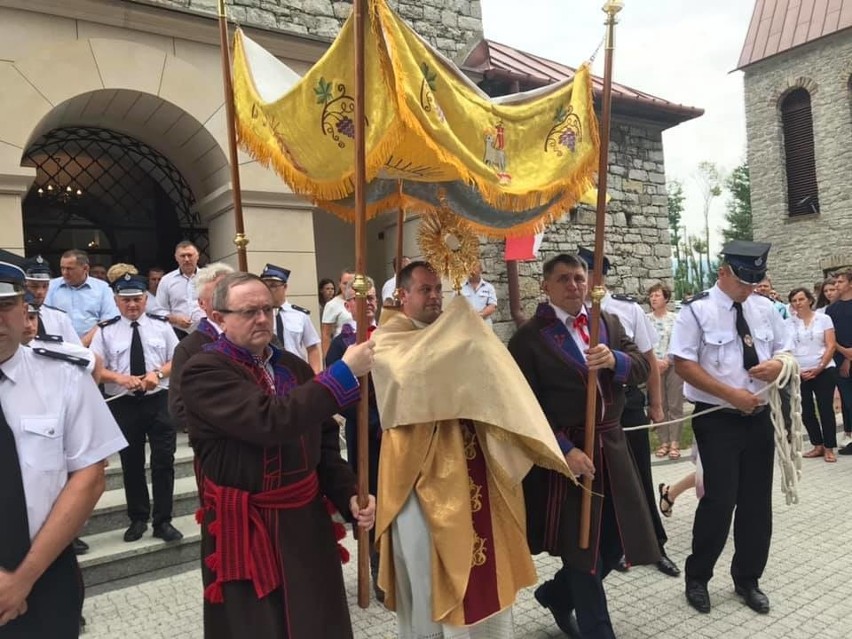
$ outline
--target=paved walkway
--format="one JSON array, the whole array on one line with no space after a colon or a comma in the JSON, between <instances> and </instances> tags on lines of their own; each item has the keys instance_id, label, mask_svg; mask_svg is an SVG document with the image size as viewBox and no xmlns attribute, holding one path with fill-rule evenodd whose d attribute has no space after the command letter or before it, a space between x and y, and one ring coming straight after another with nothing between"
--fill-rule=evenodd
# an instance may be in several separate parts
<instances>
[{"instance_id":1,"label":"paved walkway","mask_svg":"<svg viewBox=\"0 0 852 639\"><path fill-rule=\"evenodd\" d=\"M852 457L841 457L834 466L819 460L804 460L805 475L800 486L801 504L786 507L779 488L775 498L773 543L768 567L761 585L772 601L772 613L762 617L747 609L734 594L728 573L733 548L729 542L717 567L717 575L709 587L714 607L710 615L700 615L688 607L684 598L682 579L669 578L649 567L635 568L624 574L613 573L606 581L610 610L619 639L662 637L669 639L846 639L852 635L852 518ZM196 639L202 637L200 576L197 570L90 597L86 603L87 639L120 639L137 636L152 639ZM542 639L562 636L549 615L536 604L531 589L522 592L514 608L516 639ZM682 567L690 545L692 519L696 502L691 492L678 500L673 518L666 520L670 556ZM393 614L373 602L367 610L360 610L350 599L356 638L396 638ZM655 481L670 483L692 469L690 462L654 465ZM540 555L536 560L540 578L549 577L557 568L557 561ZM348 592L355 591L355 570L352 562L344 568Z\"/></svg>"}]
</instances>

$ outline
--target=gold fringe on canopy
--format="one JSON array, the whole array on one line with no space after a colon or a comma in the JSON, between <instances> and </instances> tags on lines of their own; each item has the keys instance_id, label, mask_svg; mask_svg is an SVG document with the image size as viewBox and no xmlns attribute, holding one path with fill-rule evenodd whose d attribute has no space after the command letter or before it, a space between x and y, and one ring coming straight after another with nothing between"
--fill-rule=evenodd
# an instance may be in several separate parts
<instances>
[{"instance_id":1,"label":"gold fringe on canopy","mask_svg":"<svg viewBox=\"0 0 852 639\"><path fill-rule=\"evenodd\" d=\"M536 230L565 213L591 187L600 147L588 65L581 66L572 80L524 94L491 99L413 31L383 0L369 0L370 27L366 33L367 179L468 185L477 191L473 228L501 237ZM234 88L237 125L241 146L262 164L273 167L294 191L350 221L355 217L351 199L354 188L354 105L353 22L351 16L322 59L300 79L238 30L234 42ZM402 205L414 211L435 211L437 202L408 192L395 192L371 198L368 188L368 217ZM453 208L462 217L470 213L466 206Z\"/></svg>"}]
</instances>

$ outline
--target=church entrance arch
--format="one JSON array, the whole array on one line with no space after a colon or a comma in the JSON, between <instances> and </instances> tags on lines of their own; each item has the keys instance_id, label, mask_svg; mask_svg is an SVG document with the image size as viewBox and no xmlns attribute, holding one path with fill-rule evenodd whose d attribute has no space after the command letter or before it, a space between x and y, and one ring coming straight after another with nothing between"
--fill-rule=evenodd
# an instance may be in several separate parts
<instances>
[{"instance_id":1,"label":"church entrance arch","mask_svg":"<svg viewBox=\"0 0 852 639\"><path fill-rule=\"evenodd\" d=\"M175 165L157 149L131 136L108 129L90 126L72 126L53 129L42 135L27 149L23 164L36 168L36 177L23 202L25 252L28 256L42 254L56 269L61 253L70 248L86 249L93 263L108 265L118 262L133 263L144 273L153 265L172 266L174 245L185 238L195 242L205 260L209 243L206 231L193 208L196 200L191 188Z\"/></svg>"}]
</instances>

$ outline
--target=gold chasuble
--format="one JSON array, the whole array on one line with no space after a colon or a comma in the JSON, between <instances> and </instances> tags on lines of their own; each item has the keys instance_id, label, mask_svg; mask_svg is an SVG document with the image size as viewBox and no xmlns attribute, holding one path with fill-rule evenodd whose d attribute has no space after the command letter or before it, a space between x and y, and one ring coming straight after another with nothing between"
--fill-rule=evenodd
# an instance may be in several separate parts
<instances>
[{"instance_id":1,"label":"gold chasuble","mask_svg":"<svg viewBox=\"0 0 852 639\"><path fill-rule=\"evenodd\" d=\"M436 623L463 626L477 623L513 605L517 591L536 582L536 574L527 544L522 480L534 464L555 470L574 480L540 406L507 349L460 295L434 323L420 330L404 314L394 312L373 335L376 342L376 358L373 375L383 431L378 482L377 543L380 555L379 585L386 594L385 606L396 609L392 524L414 490L430 532L432 617Z\"/></svg>"}]
</instances>

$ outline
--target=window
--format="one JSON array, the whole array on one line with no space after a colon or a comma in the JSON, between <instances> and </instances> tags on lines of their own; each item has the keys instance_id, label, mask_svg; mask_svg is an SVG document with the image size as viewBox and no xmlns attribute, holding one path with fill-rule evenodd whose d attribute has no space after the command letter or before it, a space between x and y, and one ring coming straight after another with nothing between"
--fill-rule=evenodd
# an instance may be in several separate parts
<instances>
[{"instance_id":1,"label":"window","mask_svg":"<svg viewBox=\"0 0 852 639\"><path fill-rule=\"evenodd\" d=\"M799 88L789 93L781 102L781 110L786 167L788 210L791 216L819 213L819 198L815 163L814 136L810 94L805 89Z\"/></svg>"}]
</instances>

